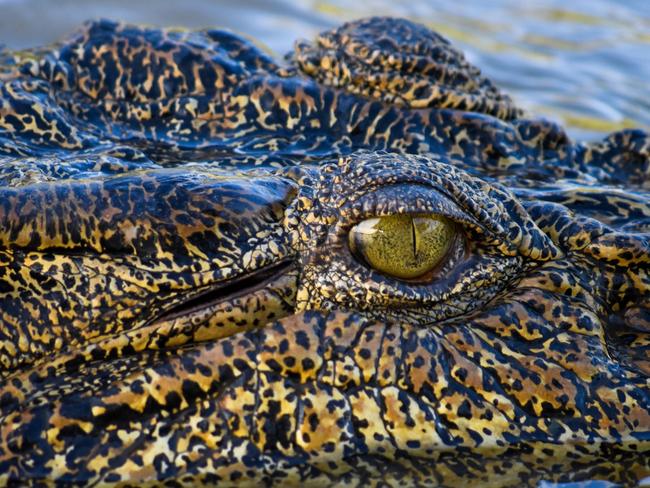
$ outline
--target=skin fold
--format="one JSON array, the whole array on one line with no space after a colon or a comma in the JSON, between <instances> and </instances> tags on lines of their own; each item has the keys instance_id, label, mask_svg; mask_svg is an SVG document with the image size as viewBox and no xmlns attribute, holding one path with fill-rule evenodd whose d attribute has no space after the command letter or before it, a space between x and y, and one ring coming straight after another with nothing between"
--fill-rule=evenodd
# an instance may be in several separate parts
<instances>
[{"instance_id":1,"label":"skin fold","mask_svg":"<svg viewBox=\"0 0 650 488\"><path fill-rule=\"evenodd\" d=\"M557 124L524 113L444 38L420 25L401 19L373 18L349 23L296 46L283 62L273 59L252 43L226 31L168 31L101 21L90 23L56 45L28 52L0 52L0 483L33 485L208 486L535 486L541 481L568 482L600 479L631 486L650 475L650 196L647 189L650 137L641 130L622 130L597 143L574 143ZM350 232L365 220L405 214L442 216L453 233L443 258L416 280L376 270L350 246Z\"/></svg>"}]
</instances>

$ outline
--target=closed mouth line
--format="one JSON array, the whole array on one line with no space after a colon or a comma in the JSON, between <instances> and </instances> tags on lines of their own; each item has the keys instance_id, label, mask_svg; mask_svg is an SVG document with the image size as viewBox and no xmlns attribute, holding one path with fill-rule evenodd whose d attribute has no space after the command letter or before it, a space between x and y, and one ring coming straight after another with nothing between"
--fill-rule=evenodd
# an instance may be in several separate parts
<instances>
[{"instance_id":1,"label":"closed mouth line","mask_svg":"<svg viewBox=\"0 0 650 488\"><path fill-rule=\"evenodd\" d=\"M259 269L248 274L229 279L224 282L217 283L214 287L187 300L177 304L154 319L153 322L161 322L193 314L209 307L247 295L251 294L265 287L279 277L287 273L294 265L292 260L286 259L277 263Z\"/></svg>"}]
</instances>

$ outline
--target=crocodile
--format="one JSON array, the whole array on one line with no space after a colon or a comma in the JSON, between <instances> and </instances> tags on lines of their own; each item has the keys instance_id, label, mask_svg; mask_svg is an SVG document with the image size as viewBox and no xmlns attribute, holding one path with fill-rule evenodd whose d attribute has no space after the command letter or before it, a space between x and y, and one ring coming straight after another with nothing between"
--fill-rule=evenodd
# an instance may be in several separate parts
<instances>
[{"instance_id":1,"label":"crocodile","mask_svg":"<svg viewBox=\"0 0 650 488\"><path fill-rule=\"evenodd\" d=\"M0 483L13 485L226 486L290 485L311 486L535 486L539 483L605 480L631 487L650 475L650 200L649 187L650 136L642 130L623 130L596 142L574 142L558 124L526 114L442 36L409 20L378 17L351 22L296 44L294 51L279 61L253 42L223 30L186 31L95 20L53 46L25 51L0 51Z\"/></svg>"}]
</instances>

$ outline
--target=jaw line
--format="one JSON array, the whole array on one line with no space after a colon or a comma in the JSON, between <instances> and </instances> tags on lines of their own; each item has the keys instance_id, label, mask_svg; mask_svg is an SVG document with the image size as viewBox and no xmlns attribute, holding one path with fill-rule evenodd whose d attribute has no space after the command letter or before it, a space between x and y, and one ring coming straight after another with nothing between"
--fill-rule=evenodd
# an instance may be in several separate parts
<instances>
[{"instance_id":1,"label":"jaw line","mask_svg":"<svg viewBox=\"0 0 650 488\"><path fill-rule=\"evenodd\" d=\"M292 272L296 267L294 261L288 257L278 262L243 275L232 278L218 284L171 307L153 319L149 324L155 325L184 318L188 319L218 305L251 295L265 288L272 288L273 283L277 282L284 276Z\"/></svg>"}]
</instances>

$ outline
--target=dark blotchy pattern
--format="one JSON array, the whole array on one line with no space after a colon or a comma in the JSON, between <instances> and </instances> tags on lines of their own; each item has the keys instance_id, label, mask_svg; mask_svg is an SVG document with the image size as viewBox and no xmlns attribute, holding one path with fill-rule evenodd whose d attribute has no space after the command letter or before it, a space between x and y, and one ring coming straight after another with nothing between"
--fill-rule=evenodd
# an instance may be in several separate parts
<instances>
[{"instance_id":1,"label":"dark blotchy pattern","mask_svg":"<svg viewBox=\"0 0 650 488\"><path fill-rule=\"evenodd\" d=\"M642 131L622 131L592 145L573 142L557 124L527 116L441 36L407 20L376 18L350 23L319 36L314 43L301 40L283 65L251 43L225 31L179 32L95 21L58 45L26 52L0 53L0 484L216 485L535 486L540 480L569 481L603 479L631 486L650 474L650 179L650 137ZM442 215L456 223L457 241L429 282L410 283L380 273L355 259L348 246L348 231L364 219L401 213Z\"/></svg>"}]
</instances>

